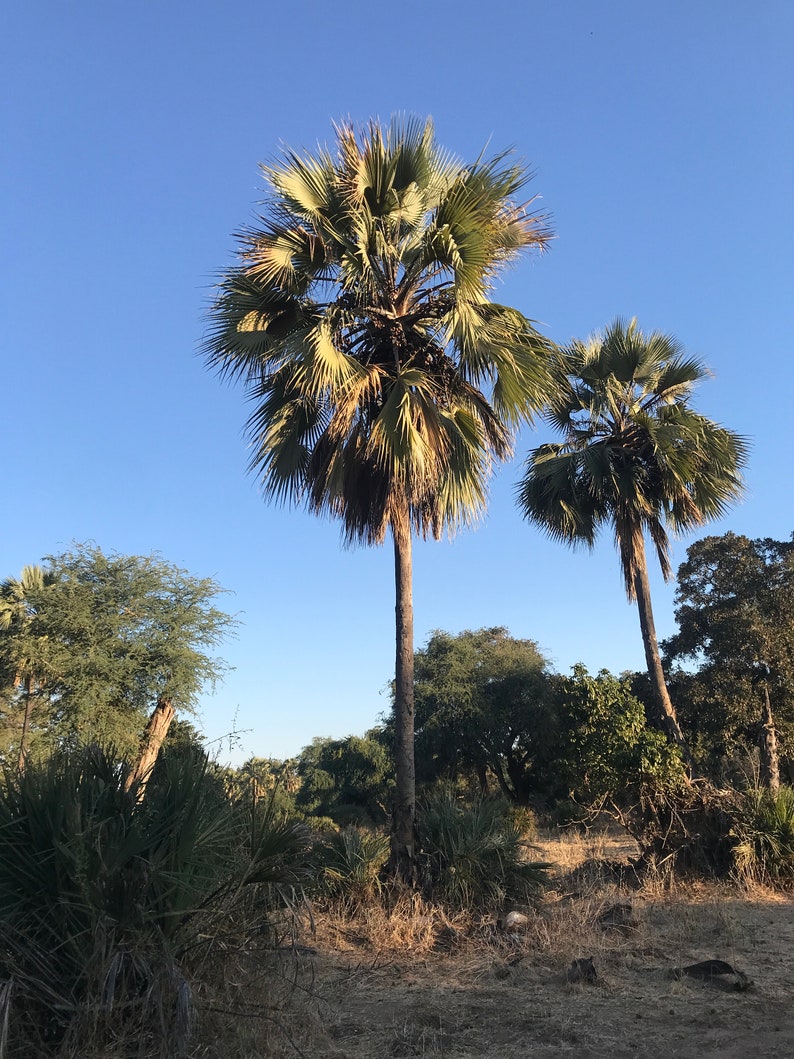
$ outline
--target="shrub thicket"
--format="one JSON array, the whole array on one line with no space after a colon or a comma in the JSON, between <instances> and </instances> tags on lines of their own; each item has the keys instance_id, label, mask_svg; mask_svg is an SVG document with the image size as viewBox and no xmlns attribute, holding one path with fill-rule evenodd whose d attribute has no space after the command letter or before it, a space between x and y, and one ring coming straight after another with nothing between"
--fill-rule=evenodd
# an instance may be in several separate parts
<instances>
[{"instance_id":1,"label":"shrub thicket","mask_svg":"<svg viewBox=\"0 0 794 1059\"><path fill-rule=\"evenodd\" d=\"M390 840L388 834L351 825L327 837L317 848L315 853L323 892L341 899L347 904L356 906L380 895L382 887L382 868L388 859L390 851Z\"/></svg>"},{"instance_id":2,"label":"shrub thicket","mask_svg":"<svg viewBox=\"0 0 794 1059\"><path fill-rule=\"evenodd\" d=\"M241 934L266 925L269 913L304 877L308 835L303 827L277 818L270 806L246 807L226 800L205 755L198 751L163 758L140 802L135 789L125 790L126 769L108 752L91 747L56 757L0 784L0 979L12 983L11 1054L45 1056L81 1041L82 1054L102 1053L102 1041L115 1040L113 1054L126 1054L118 1042L127 1035L145 1050L134 1054L177 1056L185 1052L197 1013L195 972L205 948L223 933L225 940L219 952L241 941Z\"/></svg>"},{"instance_id":3,"label":"shrub thicket","mask_svg":"<svg viewBox=\"0 0 794 1059\"><path fill-rule=\"evenodd\" d=\"M765 789L752 789L743 795L735 815L731 834L736 841L734 854L737 870L745 877L767 883L790 885L794 882L794 788L782 785L776 793Z\"/></svg>"},{"instance_id":4,"label":"shrub thicket","mask_svg":"<svg viewBox=\"0 0 794 1059\"><path fill-rule=\"evenodd\" d=\"M468 804L460 800L451 786L444 785L426 795L420 809L420 825L423 849L428 860L432 895L454 909L501 906L506 902L533 904L542 890L549 865L525 859L528 849L520 821L511 814L507 805L499 799L478 799Z\"/></svg>"}]
</instances>

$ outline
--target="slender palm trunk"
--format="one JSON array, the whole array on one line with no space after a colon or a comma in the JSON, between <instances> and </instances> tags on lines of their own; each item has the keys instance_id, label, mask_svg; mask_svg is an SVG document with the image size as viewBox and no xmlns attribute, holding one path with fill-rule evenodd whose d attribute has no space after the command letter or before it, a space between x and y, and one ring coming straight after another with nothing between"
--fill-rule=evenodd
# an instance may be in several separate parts
<instances>
[{"instance_id":1,"label":"slender palm trunk","mask_svg":"<svg viewBox=\"0 0 794 1059\"><path fill-rule=\"evenodd\" d=\"M394 707L395 723L396 792L392 823L390 872L410 886L417 882L414 735L414 662L412 576L412 543L409 511L407 501L401 510L393 514L391 522L395 559L396 611L396 654Z\"/></svg>"},{"instance_id":2,"label":"slender palm trunk","mask_svg":"<svg viewBox=\"0 0 794 1059\"><path fill-rule=\"evenodd\" d=\"M138 759L128 776L124 787L128 790L137 784L137 797L139 801L143 798L145 788L155 764L160 750L175 714L175 710L170 700L165 698L160 698L149 720L142 741Z\"/></svg>"},{"instance_id":3,"label":"slender palm trunk","mask_svg":"<svg viewBox=\"0 0 794 1059\"><path fill-rule=\"evenodd\" d=\"M693 759L685 743L667 687L662 666L652 609L646 557L644 545L641 545L637 557L637 571L634 578L634 588L638 609L647 667L660 722L669 741L678 747L685 761L691 770L693 766Z\"/></svg>"},{"instance_id":4,"label":"slender palm trunk","mask_svg":"<svg viewBox=\"0 0 794 1059\"><path fill-rule=\"evenodd\" d=\"M764 699L762 709L762 724L760 744L762 776L762 781L773 794L778 792L780 784L780 778L779 759L776 734L769 693L768 686L765 682L763 687Z\"/></svg>"},{"instance_id":5,"label":"slender palm trunk","mask_svg":"<svg viewBox=\"0 0 794 1059\"><path fill-rule=\"evenodd\" d=\"M28 749L29 732L31 724L34 702L32 685L33 683L31 676L26 676L24 684L24 711L23 724L20 742L17 767L19 776L24 772Z\"/></svg>"}]
</instances>

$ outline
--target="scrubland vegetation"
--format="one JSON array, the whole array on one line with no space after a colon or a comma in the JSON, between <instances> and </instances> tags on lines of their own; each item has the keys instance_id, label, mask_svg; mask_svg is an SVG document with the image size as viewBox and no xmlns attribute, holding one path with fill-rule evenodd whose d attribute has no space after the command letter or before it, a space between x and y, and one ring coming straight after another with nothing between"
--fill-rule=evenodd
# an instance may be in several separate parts
<instances>
[{"instance_id":1,"label":"scrubland vegetation","mask_svg":"<svg viewBox=\"0 0 794 1059\"><path fill-rule=\"evenodd\" d=\"M4 1055L21 1057L312 1056L432 1056L525 1055L530 1034L535 1055L657 1055L661 1039L673 1054L743 1055L762 1039L767 1054L785 1056L794 1044L787 953L794 938L789 887L793 874L792 792L734 794L733 867L726 875L676 868L674 857L644 861L637 843L602 814L584 826L539 828L531 810L517 811L498 796L482 801L444 784L422 800L423 888L412 890L384 875L390 836L370 825L318 830L277 808L274 796L230 795L231 776L190 747L165 748L141 802L124 783L124 767L94 748L54 758L7 780L0 803L0 938ZM721 960L736 973L702 979L675 976L686 965ZM595 980L568 981L568 968L575 959L592 959Z\"/></svg>"},{"instance_id":2,"label":"scrubland vegetation","mask_svg":"<svg viewBox=\"0 0 794 1059\"><path fill-rule=\"evenodd\" d=\"M223 674L213 650L236 623L215 605L221 588L154 557L124 557L80 545L2 582L0 601L0 1059L302 1056L613 1056L793 1054L794 1034L788 1011L794 841L794 608L793 543L726 535L695 541L678 576L676 636L658 644L648 588L646 537L666 577L671 575L668 533L697 529L742 496L746 441L691 409L691 392L707 370L672 338L619 320L588 340L557 350L520 311L491 301L494 277L523 250L546 248L549 225L521 199L529 171L505 154L467 166L437 147L430 122L336 128L336 150L286 156L264 170L270 197L260 226L242 236L239 260L221 279L205 351L212 367L240 382L251 401L252 465L267 495L339 518L347 542L394 543L397 609L392 710L372 731L335 740L317 737L292 761L253 756L238 770L209 760L188 717L202 687ZM564 439L531 451L517 495L522 514L564 544L591 544L604 526L613 531L627 595L637 603L648 671L557 674L534 642L497 628L436 633L414 649L411 540L460 528L484 509L491 467L511 455L518 430L540 414Z\"/></svg>"}]
</instances>

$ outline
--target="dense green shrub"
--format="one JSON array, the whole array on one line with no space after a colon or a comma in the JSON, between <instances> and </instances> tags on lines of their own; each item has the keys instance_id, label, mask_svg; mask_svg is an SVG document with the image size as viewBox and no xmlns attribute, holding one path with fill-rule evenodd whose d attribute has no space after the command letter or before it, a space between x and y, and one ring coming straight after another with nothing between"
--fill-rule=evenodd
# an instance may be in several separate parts
<instances>
[{"instance_id":1,"label":"dense green shrub","mask_svg":"<svg viewBox=\"0 0 794 1059\"><path fill-rule=\"evenodd\" d=\"M734 856L737 869L745 877L775 884L791 884L794 880L794 788L782 785L776 793L765 789L753 789L743 794L734 818L734 825L731 832L736 841Z\"/></svg>"},{"instance_id":2,"label":"dense green shrub","mask_svg":"<svg viewBox=\"0 0 794 1059\"><path fill-rule=\"evenodd\" d=\"M430 879L433 896L456 909L501 905L508 901L523 904L534 903L543 887L549 865L525 860L528 845L523 836L522 823L511 816L503 800L482 798L468 804L461 801L450 786L442 786L425 796L420 808L420 829L423 849L430 865Z\"/></svg>"},{"instance_id":3,"label":"dense green shrub","mask_svg":"<svg viewBox=\"0 0 794 1059\"><path fill-rule=\"evenodd\" d=\"M190 966L198 951L221 931L228 931L233 911L240 927L240 909L263 922L279 891L302 883L308 836L303 827L277 818L269 806L252 807L229 802L205 755L198 750L164 757L139 803L136 790L125 791L126 768L110 753L92 746L54 758L0 784L0 979L13 982L14 1055L45 1055L65 1038L100 1040L103 1032L118 1039L121 1024L137 1029L170 1057L185 1049L195 1011Z\"/></svg>"},{"instance_id":4,"label":"dense green shrub","mask_svg":"<svg viewBox=\"0 0 794 1059\"><path fill-rule=\"evenodd\" d=\"M390 854L390 840L388 834L352 826L348 826L337 833L330 835L316 849L316 857L322 880L322 889L327 893L355 905L381 893L381 871Z\"/></svg>"},{"instance_id":5,"label":"dense green shrub","mask_svg":"<svg viewBox=\"0 0 794 1059\"><path fill-rule=\"evenodd\" d=\"M644 707L632 693L629 681L602 670L594 677L581 664L574 666L572 674L560 682L560 742L555 768L577 801L587 805L603 799L620 801L635 798L643 787L665 789L678 786L684 775L680 755L661 732L646 726Z\"/></svg>"}]
</instances>

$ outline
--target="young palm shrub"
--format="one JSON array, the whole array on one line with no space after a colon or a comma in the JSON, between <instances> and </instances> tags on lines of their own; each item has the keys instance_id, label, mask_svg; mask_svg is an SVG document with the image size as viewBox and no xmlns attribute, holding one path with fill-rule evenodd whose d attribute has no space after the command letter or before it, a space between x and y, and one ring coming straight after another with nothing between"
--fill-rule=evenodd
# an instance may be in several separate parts
<instances>
[{"instance_id":1,"label":"young palm shrub","mask_svg":"<svg viewBox=\"0 0 794 1059\"><path fill-rule=\"evenodd\" d=\"M460 802L451 787L443 786L426 796L422 805L421 817L424 848L429 859L433 894L452 908L458 910L500 906L509 901L521 904L533 904L544 886L548 864L526 861L524 857L528 844L524 839L521 821L511 817L505 805L496 799L480 799L467 805Z\"/></svg>"},{"instance_id":2,"label":"young palm shrub","mask_svg":"<svg viewBox=\"0 0 794 1059\"><path fill-rule=\"evenodd\" d=\"M0 785L0 980L13 982L12 1054L44 1056L80 1041L83 1055L91 1054L87 1043L134 1038L147 1043L140 1055L181 1055L185 1050L195 1016L191 978L202 945L230 921L252 883L283 885L299 884L307 838L304 829L269 818L266 811L252 817L224 798L207 761L199 751L166 760L139 804L136 789L124 790L128 771L111 753L90 746L32 768Z\"/></svg>"},{"instance_id":3,"label":"young palm shrub","mask_svg":"<svg viewBox=\"0 0 794 1059\"><path fill-rule=\"evenodd\" d=\"M745 878L766 883L790 885L794 880L794 787L781 786L775 793L765 788L751 790L744 794L742 803L736 815L731 835L737 840L734 850L734 858L737 869Z\"/></svg>"},{"instance_id":4,"label":"young palm shrub","mask_svg":"<svg viewBox=\"0 0 794 1059\"><path fill-rule=\"evenodd\" d=\"M390 852L390 837L386 834L352 826L347 827L328 837L317 849L323 889L326 893L348 905L355 907L380 894L382 886L381 874Z\"/></svg>"}]
</instances>

